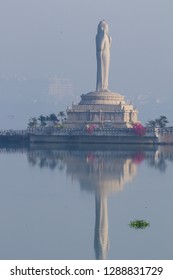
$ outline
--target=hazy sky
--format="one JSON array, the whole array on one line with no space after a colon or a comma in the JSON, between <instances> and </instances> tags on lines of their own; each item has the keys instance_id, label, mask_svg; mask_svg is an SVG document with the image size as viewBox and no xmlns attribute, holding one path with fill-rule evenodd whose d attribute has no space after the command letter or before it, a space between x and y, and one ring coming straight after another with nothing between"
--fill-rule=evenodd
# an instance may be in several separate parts
<instances>
[{"instance_id":1,"label":"hazy sky","mask_svg":"<svg viewBox=\"0 0 173 280\"><path fill-rule=\"evenodd\" d=\"M172 95L173 81L173 0L71 0L0 0L0 32L1 36L0 51L0 77L12 77L16 76L38 79L47 76L54 76L71 79L75 89L75 95L79 96L90 91L95 90L96 76L95 38L98 21L105 19L109 24L110 34L112 38L110 79L109 88L124 95L134 103L136 103L144 120L151 117L156 117L160 114L166 114L172 123L173 119L171 110L173 105ZM13 109L13 114L18 111L17 107ZM12 88L10 94L15 95Z\"/></svg>"}]
</instances>

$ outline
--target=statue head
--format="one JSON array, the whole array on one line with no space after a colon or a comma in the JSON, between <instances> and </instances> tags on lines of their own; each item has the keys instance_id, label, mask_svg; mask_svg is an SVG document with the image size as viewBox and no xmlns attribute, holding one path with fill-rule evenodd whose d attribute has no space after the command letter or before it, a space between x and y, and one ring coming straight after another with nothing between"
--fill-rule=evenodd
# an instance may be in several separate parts
<instances>
[{"instance_id":1,"label":"statue head","mask_svg":"<svg viewBox=\"0 0 173 280\"><path fill-rule=\"evenodd\" d=\"M98 26L97 33L103 33L101 32L108 33L108 28L109 30L107 22L104 20L103 20L99 22Z\"/></svg>"}]
</instances>

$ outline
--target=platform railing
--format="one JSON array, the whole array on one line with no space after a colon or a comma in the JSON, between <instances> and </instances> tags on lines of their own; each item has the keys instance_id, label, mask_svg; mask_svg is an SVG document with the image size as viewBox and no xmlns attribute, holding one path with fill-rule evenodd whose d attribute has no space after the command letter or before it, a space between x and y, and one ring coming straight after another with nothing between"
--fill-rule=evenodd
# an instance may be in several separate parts
<instances>
[{"instance_id":1,"label":"platform railing","mask_svg":"<svg viewBox=\"0 0 173 280\"><path fill-rule=\"evenodd\" d=\"M35 128L29 129L29 133L31 134L42 135L48 134L46 135L70 135L68 136L77 135L87 135L104 136L102 135L109 136L134 136L136 135L133 129L131 128L96 128L91 131L89 131L85 128L81 129L64 128L58 129L60 128L55 128L51 127L53 128ZM156 134L154 129L147 129L145 135L146 136L155 136L155 134Z\"/></svg>"},{"instance_id":2,"label":"platform railing","mask_svg":"<svg viewBox=\"0 0 173 280\"><path fill-rule=\"evenodd\" d=\"M112 136L116 135L123 136L132 136L136 135L133 129L134 128L96 128L89 132L86 128L67 128L47 127L32 127L34 128L30 128L23 130L11 130L13 129L5 130L0 130L0 135L3 136L12 136L17 135L26 136L32 134L43 135L47 134L54 135L97 135L95 136L103 135ZM169 135L173 135L173 127L168 127L164 128L146 128L145 135L146 136L150 136Z\"/></svg>"}]
</instances>

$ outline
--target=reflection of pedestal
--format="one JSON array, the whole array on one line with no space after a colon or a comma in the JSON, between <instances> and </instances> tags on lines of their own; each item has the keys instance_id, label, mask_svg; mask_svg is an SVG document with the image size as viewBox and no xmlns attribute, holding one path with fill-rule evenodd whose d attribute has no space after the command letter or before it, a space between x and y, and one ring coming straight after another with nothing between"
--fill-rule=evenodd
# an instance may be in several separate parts
<instances>
[{"instance_id":1,"label":"reflection of pedestal","mask_svg":"<svg viewBox=\"0 0 173 280\"><path fill-rule=\"evenodd\" d=\"M105 193L96 192L95 199L96 207L96 211L95 230L94 244L96 259L101 259L99 260L105 259L107 258L108 248L108 218L107 201L107 197L105 194Z\"/></svg>"}]
</instances>

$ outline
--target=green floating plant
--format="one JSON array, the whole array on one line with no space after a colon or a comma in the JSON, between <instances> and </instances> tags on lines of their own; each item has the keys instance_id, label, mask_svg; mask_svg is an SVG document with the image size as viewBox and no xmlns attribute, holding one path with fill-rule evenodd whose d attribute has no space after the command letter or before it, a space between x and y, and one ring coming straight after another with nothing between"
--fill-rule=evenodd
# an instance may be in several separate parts
<instances>
[{"instance_id":1,"label":"green floating plant","mask_svg":"<svg viewBox=\"0 0 173 280\"><path fill-rule=\"evenodd\" d=\"M129 226L132 228L139 229L143 229L150 226L150 223L144 220L133 220L135 221L130 221Z\"/></svg>"}]
</instances>

